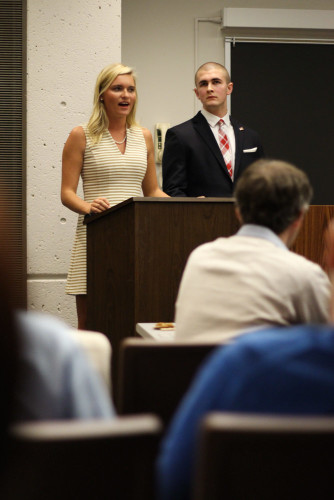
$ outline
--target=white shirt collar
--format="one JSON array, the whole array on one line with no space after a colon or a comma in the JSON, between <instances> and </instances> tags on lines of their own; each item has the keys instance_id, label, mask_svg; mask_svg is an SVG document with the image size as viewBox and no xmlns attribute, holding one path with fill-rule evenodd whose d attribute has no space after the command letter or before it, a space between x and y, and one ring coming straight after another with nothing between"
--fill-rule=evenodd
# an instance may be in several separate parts
<instances>
[{"instance_id":1,"label":"white shirt collar","mask_svg":"<svg viewBox=\"0 0 334 500\"><path fill-rule=\"evenodd\" d=\"M202 108L201 112L208 122L211 127L214 128L218 123L220 119L223 119L225 124L228 126L230 125L230 117L228 113L225 116L221 117L214 115L203 108Z\"/></svg>"},{"instance_id":2,"label":"white shirt collar","mask_svg":"<svg viewBox=\"0 0 334 500\"><path fill-rule=\"evenodd\" d=\"M238 236L244 236L260 238L264 239L272 243L276 246L283 249L288 250L287 246L284 243L273 231L266 227L254 224L246 224L241 226L237 233Z\"/></svg>"}]
</instances>

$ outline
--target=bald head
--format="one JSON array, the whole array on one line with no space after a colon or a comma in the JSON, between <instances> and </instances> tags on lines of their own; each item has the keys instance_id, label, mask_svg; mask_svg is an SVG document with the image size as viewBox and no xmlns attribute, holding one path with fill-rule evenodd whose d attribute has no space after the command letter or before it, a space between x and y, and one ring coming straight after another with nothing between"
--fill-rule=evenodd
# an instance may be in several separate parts
<instances>
[{"instance_id":1,"label":"bald head","mask_svg":"<svg viewBox=\"0 0 334 500\"><path fill-rule=\"evenodd\" d=\"M195 74L195 84L197 87L198 80L198 76L200 72L214 69L218 70L222 72L226 83L230 83L231 81L230 75L225 67L219 63L213 62L207 62L203 64L197 69L197 70Z\"/></svg>"}]
</instances>

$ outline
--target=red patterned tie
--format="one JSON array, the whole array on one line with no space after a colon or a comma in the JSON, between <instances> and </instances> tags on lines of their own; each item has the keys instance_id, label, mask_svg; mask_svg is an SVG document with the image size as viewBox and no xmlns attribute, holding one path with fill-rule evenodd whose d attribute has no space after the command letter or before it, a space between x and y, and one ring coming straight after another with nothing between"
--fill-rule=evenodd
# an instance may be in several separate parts
<instances>
[{"instance_id":1,"label":"red patterned tie","mask_svg":"<svg viewBox=\"0 0 334 500\"><path fill-rule=\"evenodd\" d=\"M230 147L227 135L225 133L222 128L223 123L224 125L224 120L220 119L218 123L219 125L218 135L219 137L219 145L228 171L231 178L232 178L233 173L232 168L232 164L231 159L232 159Z\"/></svg>"}]
</instances>

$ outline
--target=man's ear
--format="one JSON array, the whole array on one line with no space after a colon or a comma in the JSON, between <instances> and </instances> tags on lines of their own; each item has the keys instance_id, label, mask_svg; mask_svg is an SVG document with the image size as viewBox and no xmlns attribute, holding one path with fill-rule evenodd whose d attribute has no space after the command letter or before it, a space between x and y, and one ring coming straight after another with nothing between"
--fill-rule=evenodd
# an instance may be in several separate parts
<instances>
[{"instance_id":1,"label":"man's ear","mask_svg":"<svg viewBox=\"0 0 334 500\"><path fill-rule=\"evenodd\" d=\"M243 222L242 217L238 206L235 206L235 212L237 219L241 225Z\"/></svg>"},{"instance_id":2,"label":"man's ear","mask_svg":"<svg viewBox=\"0 0 334 500\"><path fill-rule=\"evenodd\" d=\"M198 99L199 99L198 91L196 87L195 86L194 91L195 93Z\"/></svg>"},{"instance_id":3,"label":"man's ear","mask_svg":"<svg viewBox=\"0 0 334 500\"><path fill-rule=\"evenodd\" d=\"M292 224L292 225L295 229L299 229L302 224L304 219L305 212L306 211L302 210L297 218Z\"/></svg>"},{"instance_id":4,"label":"man's ear","mask_svg":"<svg viewBox=\"0 0 334 500\"><path fill-rule=\"evenodd\" d=\"M233 82L230 82L227 86L227 95L230 95L232 93L233 89Z\"/></svg>"}]
</instances>

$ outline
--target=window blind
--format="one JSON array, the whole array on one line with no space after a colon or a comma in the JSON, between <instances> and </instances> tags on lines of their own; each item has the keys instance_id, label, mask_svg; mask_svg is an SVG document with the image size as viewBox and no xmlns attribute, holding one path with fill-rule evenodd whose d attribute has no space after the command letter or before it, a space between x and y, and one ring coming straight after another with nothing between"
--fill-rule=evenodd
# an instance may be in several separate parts
<instances>
[{"instance_id":1,"label":"window blind","mask_svg":"<svg viewBox=\"0 0 334 500\"><path fill-rule=\"evenodd\" d=\"M26 0L0 0L0 205L2 222L6 228L3 239L0 243L2 250L7 249L6 256L8 263L15 303L20 307L26 307L26 275L27 271L26 218L26 30L27 9Z\"/></svg>"}]
</instances>

